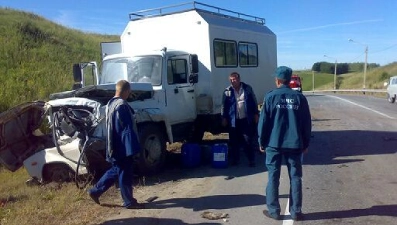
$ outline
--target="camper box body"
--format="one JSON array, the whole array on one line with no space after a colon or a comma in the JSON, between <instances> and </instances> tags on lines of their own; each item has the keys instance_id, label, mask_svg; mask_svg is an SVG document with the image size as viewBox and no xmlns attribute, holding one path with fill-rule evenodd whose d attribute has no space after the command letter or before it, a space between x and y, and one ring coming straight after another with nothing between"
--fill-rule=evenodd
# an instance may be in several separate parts
<instances>
[{"instance_id":1,"label":"camper box body","mask_svg":"<svg viewBox=\"0 0 397 225\"><path fill-rule=\"evenodd\" d=\"M121 44L123 53L134 55L144 54L149 50L159 50L165 48L169 50L176 50L198 55L199 63L198 83L194 84L197 115L219 115L220 113L223 90L229 85L229 76L231 72L238 72L241 76L241 80L252 86L256 95L258 103L262 102L265 93L275 87L274 80L271 75L275 71L277 64L276 35L262 23L199 9L193 9L174 13L136 17L131 13L131 19L121 37ZM241 65L242 58L244 53L238 51L248 49L252 54L253 59L258 61L252 65ZM184 105L180 107L178 111L183 110Z\"/></svg>"}]
</instances>

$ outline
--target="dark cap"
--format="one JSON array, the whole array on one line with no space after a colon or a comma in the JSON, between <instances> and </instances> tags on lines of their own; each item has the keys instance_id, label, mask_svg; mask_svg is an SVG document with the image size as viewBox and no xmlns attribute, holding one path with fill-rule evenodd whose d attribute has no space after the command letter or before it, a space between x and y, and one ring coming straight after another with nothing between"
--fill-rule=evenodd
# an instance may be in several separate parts
<instances>
[{"instance_id":1,"label":"dark cap","mask_svg":"<svg viewBox=\"0 0 397 225\"><path fill-rule=\"evenodd\" d=\"M276 70L274 74L272 75L275 77L279 79L284 79L282 80L290 81L291 79L292 73L292 69L286 66L279 66Z\"/></svg>"}]
</instances>

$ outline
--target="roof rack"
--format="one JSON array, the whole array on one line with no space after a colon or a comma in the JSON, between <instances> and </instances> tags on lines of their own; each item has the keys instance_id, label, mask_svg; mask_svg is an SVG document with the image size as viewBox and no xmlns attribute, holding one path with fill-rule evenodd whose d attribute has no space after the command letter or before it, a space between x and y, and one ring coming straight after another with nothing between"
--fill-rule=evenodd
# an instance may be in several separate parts
<instances>
[{"instance_id":1,"label":"roof rack","mask_svg":"<svg viewBox=\"0 0 397 225\"><path fill-rule=\"evenodd\" d=\"M131 21L143 19L153 17L161 16L193 10L202 11L211 13L230 18L233 18L250 22L254 22L263 25L265 24L265 20L266 19L250 15L229 10L209 5L194 1L180 4L167 6L163 7L144 10L137 11L135 12L129 13L129 18Z\"/></svg>"}]
</instances>

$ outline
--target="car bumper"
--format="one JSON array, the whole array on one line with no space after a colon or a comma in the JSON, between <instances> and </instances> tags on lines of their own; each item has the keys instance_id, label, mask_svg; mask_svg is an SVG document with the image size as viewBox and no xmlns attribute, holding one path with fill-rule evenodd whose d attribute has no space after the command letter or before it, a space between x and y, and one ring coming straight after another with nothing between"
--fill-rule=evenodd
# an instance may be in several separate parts
<instances>
[{"instance_id":1,"label":"car bumper","mask_svg":"<svg viewBox=\"0 0 397 225\"><path fill-rule=\"evenodd\" d=\"M293 90L300 92L302 91L301 87L296 87L298 88L290 88Z\"/></svg>"}]
</instances>

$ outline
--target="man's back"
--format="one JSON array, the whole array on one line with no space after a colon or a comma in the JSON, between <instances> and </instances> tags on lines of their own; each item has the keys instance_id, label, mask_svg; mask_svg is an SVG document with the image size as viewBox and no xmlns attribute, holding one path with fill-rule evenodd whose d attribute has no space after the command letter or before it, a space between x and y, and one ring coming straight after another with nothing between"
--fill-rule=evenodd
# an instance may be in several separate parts
<instances>
[{"instance_id":1,"label":"man's back","mask_svg":"<svg viewBox=\"0 0 397 225\"><path fill-rule=\"evenodd\" d=\"M261 144L266 147L293 149L306 149L309 143L311 128L311 119L310 112L307 100L302 94L291 89L286 85L281 85L280 87L270 92L266 96L262 111L264 114L264 122L261 127L262 131Z\"/></svg>"}]
</instances>

